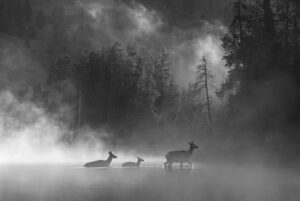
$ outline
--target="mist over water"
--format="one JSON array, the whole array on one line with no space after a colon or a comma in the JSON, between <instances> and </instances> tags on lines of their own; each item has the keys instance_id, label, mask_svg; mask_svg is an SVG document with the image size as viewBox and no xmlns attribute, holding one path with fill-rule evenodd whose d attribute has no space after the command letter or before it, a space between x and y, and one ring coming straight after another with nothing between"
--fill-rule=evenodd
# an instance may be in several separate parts
<instances>
[{"instance_id":1,"label":"mist over water","mask_svg":"<svg viewBox=\"0 0 300 201\"><path fill-rule=\"evenodd\" d=\"M96 130L88 128L84 128L80 131L82 135L72 143L70 141L73 137L73 133L64 121L61 120L61 116L65 116L69 111L65 108L61 110L62 114L52 114L48 113L42 108L33 103L29 100L20 100L13 95L10 91L3 91L0 95L0 138L1 136L0 149L1 155L0 162L1 166L12 164L53 164L76 164L80 166L86 162L92 160L96 160L100 158L107 159L107 150L115 150L119 158L117 163L119 164L128 160L136 161L136 148L129 147L125 148L119 148L111 144L109 139L113 137L112 133L108 133L104 130ZM163 162L163 157L155 156L144 151L141 154L146 157L148 162Z\"/></svg>"},{"instance_id":2,"label":"mist over water","mask_svg":"<svg viewBox=\"0 0 300 201\"><path fill-rule=\"evenodd\" d=\"M114 146L118 159L112 161L111 168L83 169L84 162L100 159L106 159L107 155L106 150L111 149L100 140L95 138L95 131L85 129L86 137L71 146L62 140L67 137L68 132L63 122L57 121L58 117L46 113L43 109L28 101L19 101L10 91L5 91L0 94L1 120L1 137L0 150L1 154L0 169L0 200L10 201L27 200L62 200L66 201L77 200L158 200L171 200L175 201L188 200L195 200L254 201L264 201L268 200L277 201L285 200L290 201L297 201L300 197L300 174L297 170L269 168L252 165L247 166L203 163L194 163L192 170L179 170L177 166L170 172L165 171L162 167L165 151L156 152L155 156L151 156L151 151L141 153L145 160L142 164L140 169L121 168L122 162L135 161L136 149L127 149L123 151ZM103 131L103 137L111 136ZM195 158L199 154L196 149ZM172 146L167 146L169 150Z\"/></svg>"},{"instance_id":3,"label":"mist over water","mask_svg":"<svg viewBox=\"0 0 300 201\"><path fill-rule=\"evenodd\" d=\"M71 134L64 122L59 121L59 115L56 116L48 114L44 110L28 100L19 100L9 91L3 91L0 95L0 108L1 123L0 128L1 144L0 148L1 156L0 162L2 165L6 163L64 163L84 160L88 156L94 156L104 148L100 141L95 140L93 131L86 130L86 139L74 144L72 148L65 142ZM61 112L68 112L66 109Z\"/></svg>"},{"instance_id":4,"label":"mist over water","mask_svg":"<svg viewBox=\"0 0 300 201\"><path fill-rule=\"evenodd\" d=\"M293 12L286 14L287 18L296 22L284 21L285 29L275 26L274 38L268 35L264 29L267 12L271 10L282 21L281 3L271 9L267 9L268 0L260 0L266 4L257 5L255 1L236 1L225 6L228 0L150 0L58 0L0 0L0 201L83 201L102 200L159 201L300 201L299 147L297 143L300 118L297 111L300 107L298 59L298 44L299 4L294 0L288 1L276 0L276 2L294 3ZM189 156L189 145L192 141L200 147L191 153L192 168L186 165L181 171L179 164L174 164L172 170L165 170L166 154L171 151L181 151ZM110 150L116 155L108 168L85 168L84 164L93 161L107 159ZM123 162L136 162L138 157L145 159L140 168L122 168ZM237 8L242 9L248 16L234 16ZM233 21L231 27L222 15L228 15ZM235 20L250 19L242 22L238 28ZM229 16L224 10L231 8ZM203 56L207 62L204 69Z\"/></svg>"},{"instance_id":5,"label":"mist over water","mask_svg":"<svg viewBox=\"0 0 300 201\"><path fill-rule=\"evenodd\" d=\"M275 170L256 167L229 166L200 164L191 171L185 171L175 170L172 172L166 172L160 168L120 169L122 168L98 169L86 169L74 167L28 166L11 166L5 167L1 166L0 170L1 172L0 177L1 185L0 196L1 200L6 200L10 201L17 200L62 200L66 201L73 200L157 200L172 200L176 201L187 200L219 200L230 201L234 200L245 201L265 201L267 200L278 201L282 200L295 201L299 199L299 173L297 172L282 170Z\"/></svg>"}]
</instances>

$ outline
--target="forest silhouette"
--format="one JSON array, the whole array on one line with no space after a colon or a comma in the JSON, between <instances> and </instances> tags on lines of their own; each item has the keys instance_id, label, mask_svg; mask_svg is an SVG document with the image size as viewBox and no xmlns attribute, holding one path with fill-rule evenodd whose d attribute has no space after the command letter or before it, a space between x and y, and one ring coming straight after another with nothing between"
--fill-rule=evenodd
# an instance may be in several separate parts
<instances>
[{"instance_id":1,"label":"forest silhouette","mask_svg":"<svg viewBox=\"0 0 300 201\"><path fill-rule=\"evenodd\" d=\"M79 7L74 8L74 3L67 1L56 2L25 0L21 1L0 0L0 31L2 40L11 41L21 47L22 51L29 52L39 61L45 71L44 80L34 82L30 85L12 88L8 87L20 100L27 98L30 91L30 100L53 114L60 113L63 107L71 108L69 113L61 116L59 120L68 124L69 134L65 141L72 144L81 134L81 130L86 127L97 129L102 128L113 134L115 138L127 143L133 139L144 140L152 144L162 144L172 136L172 131L177 130L176 137L183 139L197 136L200 146L201 160L211 159L245 161L254 153L278 163L295 164L299 161L300 89L300 58L299 49L300 3L296 0L270 0L252 1L236 0L226 6L231 8L225 18L230 20L227 32L221 40L224 51L224 60L228 74L221 87L216 88L208 86L214 79L208 70L203 71L202 67L210 64L202 54L204 62L195 67L195 80L187 86L178 86L172 74L172 60L168 51L162 47L151 48L147 45L132 44L127 41L109 41L99 36L103 43L99 48L95 48L92 37L95 37L94 27L89 22L94 20ZM193 9L193 14L176 21L178 15L187 16L183 9L181 14L175 4L168 9L160 9L159 14L165 15L164 22L179 29L195 26L203 26L205 21L214 20L218 15L202 15ZM145 4L150 10L160 7L160 2ZM185 10L198 7L189 0ZM115 29L123 29L122 21L113 24ZM198 17L202 19L193 23L187 25L186 21L193 20ZM222 110L220 104L212 104L212 97L222 104ZM124 4L134 7L133 3L124 2ZM212 6L206 1L207 6Z\"/></svg>"}]
</instances>

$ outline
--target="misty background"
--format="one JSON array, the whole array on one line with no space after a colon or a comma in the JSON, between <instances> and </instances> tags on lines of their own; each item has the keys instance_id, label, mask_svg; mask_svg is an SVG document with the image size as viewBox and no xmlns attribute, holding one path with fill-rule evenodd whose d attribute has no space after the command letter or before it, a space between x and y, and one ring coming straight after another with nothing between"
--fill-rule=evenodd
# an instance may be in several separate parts
<instances>
[{"instance_id":1,"label":"misty background","mask_svg":"<svg viewBox=\"0 0 300 201\"><path fill-rule=\"evenodd\" d=\"M299 3L295 0L256 0L250 1L198 0L83 0L0 0L0 142L1 162L62 162L81 161L106 155L108 149L125 156L134 156L138 153L153 157L163 157L167 150L187 148L187 142L193 140L200 147L195 156L196 161L228 161L240 163L250 162L274 164L297 165L299 161L299 109L300 105L299 42Z\"/></svg>"}]
</instances>

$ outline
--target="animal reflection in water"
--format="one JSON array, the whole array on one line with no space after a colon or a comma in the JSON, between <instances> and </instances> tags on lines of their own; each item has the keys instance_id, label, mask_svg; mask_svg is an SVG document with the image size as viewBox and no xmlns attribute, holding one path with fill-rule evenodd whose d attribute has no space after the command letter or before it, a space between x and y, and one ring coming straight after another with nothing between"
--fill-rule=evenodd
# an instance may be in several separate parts
<instances>
[{"instance_id":1,"label":"animal reflection in water","mask_svg":"<svg viewBox=\"0 0 300 201\"><path fill-rule=\"evenodd\" d=\"M191 169L192 167L192 165L191 158L194 150L198 148L199 147L192 142L190 142L189 145L189 150L172 151L167 153L166 156L165 155L167 161L164 164L164 168L167 170L171 170L172 168L172 164L175 163L180 163L180 169L184 169L183 168L184 163L188 163Z\"/></svg>"},{"instance_id":2,"label":"animal reflection in water","mask_svg":"<svg viewBox=\"0 0 300 201\"><path fill-rule=\"evenodd\" d=\"M90 162L85 164L84 167L109 167L109 166L112 161L112 159L117 158L116 154L115 156L111 151L107 152L109 153L109 157L105 160L99 160Z\"/></svg>"},{"instance_id":3,"label":"animal reflection in water","mask_svg":"<svg viewBox=\"0 0 300 201\"><path fill-rule=\"evenodd\" d=\"M140 167L140 163L144 161L144 159L137 157L137 162L126 162L122 164L122 167L134 167L139 168Z\"/></svg>"}]
</instances>

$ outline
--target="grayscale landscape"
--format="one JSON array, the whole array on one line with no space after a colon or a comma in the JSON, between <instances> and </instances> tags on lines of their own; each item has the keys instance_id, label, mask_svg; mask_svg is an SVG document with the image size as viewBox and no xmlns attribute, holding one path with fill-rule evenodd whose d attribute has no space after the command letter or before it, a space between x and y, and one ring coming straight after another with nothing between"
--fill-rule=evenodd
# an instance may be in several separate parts
<instances>
[{"instance_id":1,"label":"grayscale landscape","mask_svg":"<svg viewBox=\"0 0 300 201\"><path fill-rule=\"evenodd\" d=\"M205 201L300 201L300 194L300 0L0 0L0 201Z\"/></svg>"}]
</instances>

